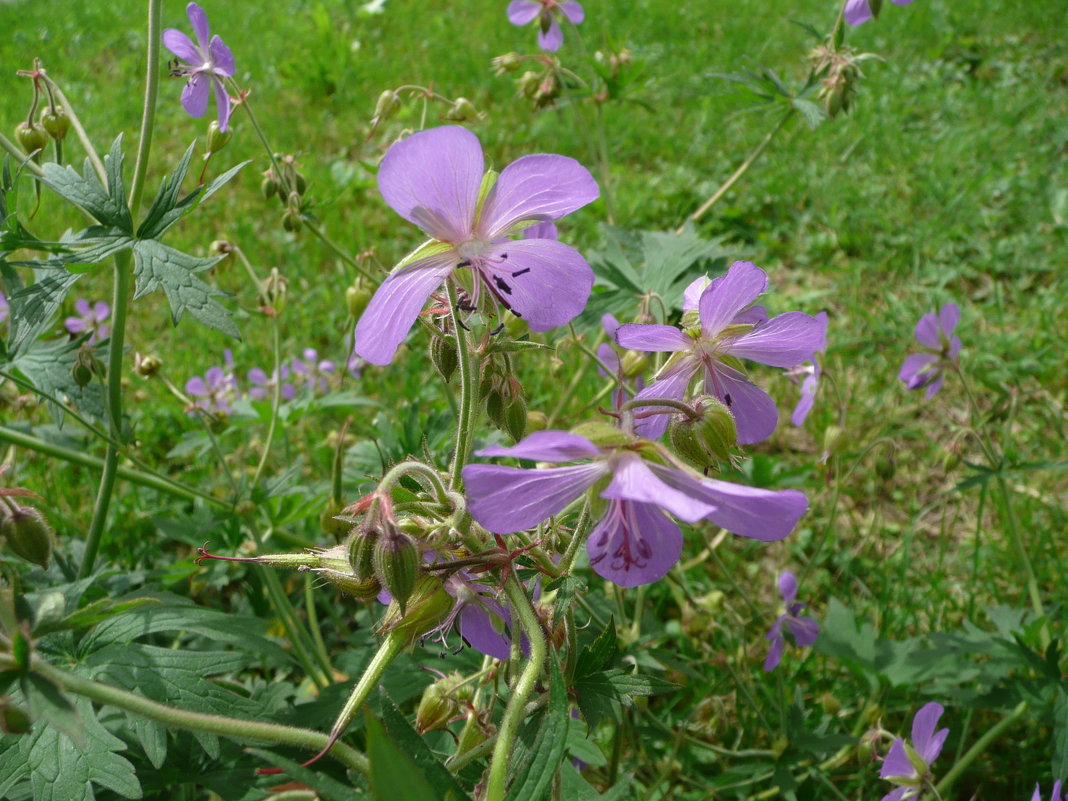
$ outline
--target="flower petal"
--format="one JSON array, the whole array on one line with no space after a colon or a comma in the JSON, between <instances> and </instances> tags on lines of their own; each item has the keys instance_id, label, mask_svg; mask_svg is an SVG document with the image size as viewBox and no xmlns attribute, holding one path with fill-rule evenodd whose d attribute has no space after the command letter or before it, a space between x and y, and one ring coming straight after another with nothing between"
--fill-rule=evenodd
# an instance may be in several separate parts
<instances>
[{"instance_id":1,"label":"flower petal","mask_svg":"<svg viewBox=\"0 0 1068 801\"><path fill-rule=\"evenodd\" d=\"M764 671L769 672L773 670L779 664L783 653L785 642L784 638L781 633L781 626L782 618L780 618L766 636L771 642L771 646L763 666Z\"/></svg>"},{"instance_id":2,"label":"flower petal","mask_svg":"<svg viewBox=\"0 0 1068 801\"><path fill-rule=\"evenodd\" d=\"M903 801L907 792L908 792L910 788L905 786L901 786L893 790L882 798L881 801Z\"/></svg>"},{"instance_id":3,"label":"flower petal","mask_svg":"<svg viewBox=\"0 0 1068 801\"><path fill-rule=\"evenodd\" d=\"M91 304L86 298L80 298L75 301L75 309L77 313L83 317L89 317L91 314Z\"/></svg>"},{"instance_id":4,"label":"flower petal","mask_svg":"<svg viewBox=\"0 0 1068 801\"><path fill-rule=\"evenodd\" d=\"M214 65L214 74L228 77L233 75L235 71L234 59L231 51L218 35L212 37L209 47L209 54Z\"/></svg>"},{"instance_id":5,"label":"flower petal","mask_svg":"<svg viewBox=\"0 0 1068 801\"><path fill-rule=\"evenodd\" d=\"M797 580L793 573L789 571L784 571L779 575L778 582L779 592L787 606L796 599L797 593Z\"/></svg>"},{"instance_id":6,"label":"flower petal","mask_svg":"<svg viewBox=\"0 0 1068 801\"><path fill-rule=\"evenodd\" d=\"M187 15L196 36L202 52L207 53L209 45L210 28L206 14L200 6L194 2L190 2L187 6Z\"/></svg>"},{"instance_id":7,"label":"flower petal","mask_svg":"<svg viewBox=\"0 0 1068 801\"><path fill-rule=\"evenodd\" d=\"M777 367L792 367L812 357L825 343L825 331L815 317L801 312L790 312L775 317L749 332L726 344L722 351L733 356Z\"/></svg>"},{"instance_id":8,"label":"flower petal","mask_svg":"<svg viewBox=\"0 0 1068 801\"><path fill-rule=\"evenodd\" d=\"M102 321L110 315L110 307L105 301L97 301L92 307L93 317L98 321Z\"/></svg>"},{"instance_id":9,"label":"flower petal","mask_svg":"<svg viewBox=\"0 0 1068 801\"><path fill-rule=\"evenodd\" d=\"M714 365L714 371L706 370L704 392L714 396L728 407L735 419L739 444L752 444L762 441L772 434L778 422L778 412L774 402L768 394L751 382L741 373L717 361Z\"/></svg>"},{"instance_id":10,"label":"flower petal","mask_svg":"<svg viewBox=\"0 0 1068 801\"><path fill-rule=\"evenodd\" d=\"M768 322L769 316L764 306L757 304L746 308L739 312L731 321L732 324L746 324L756 326L762 325Z\"/></svg>"},{"instance_id":11,"label":"flower petal","mask_svg":"<svg viewBox=\"0 0 1068 801\"><path fill-rule=\"evenodd\" d=\"M577 25L583 22L585 15L583 7L575 0L568 0L560 5L560 10L567 18L571 23Z\"/></svg>"},{"instance_id":12,"label":"flower petal","mask_svg":"<svg viewBox=\"0 0 1068 801\"><path fill-rule=\"evenodd\" d=\"M961 314L960 307L953 303L947 303L942 306L939 313L939 326L943 335L948 339L952 334L960 320Z\"/></svg>"},{"instance_id":13,"label":"flower petal","mask_svg":"<svg viewBox=\"0 0 1068 801\"><path fill-rule=\"evenodd\" d=\"M446 126L417 133L393 145L382 160L378 175L378 185L383 198L396 212L440 241L456 243L468 240L472 233L475 210L484 169L482 149L476 136L462 127Z\"/></svg>"},{"instance_id":14,"label":"flower petal","mask_svg":"<svg viewBox=\"0 0 1068 801\"><path fill-rule=\"evenodd\" d=\"M567 323L584 310L593 284L593 271L580 253L568 245L549 239L531 239L498 243L490 247L488 256L480 266L484 278L488 276L492 292L517 316L522 317L534 332L542 332Z\"/></svg>"},{"instance_id":15,"label":"flower petal","mask_svg":"<svg viewBox=\"0 0 1068 801\"><path fill-rule=\"evenodd\" d=\"M397 349L407 334L429 296L454 269L455 254L451 251L415 262L388 276L375 293L356 326L354 348L357 355L374 364L383 365L390 363ZM293 370L301 372L296 359Z\"/></svg>"},{"instance_id":16,"label":"flower petal","mask_svg":"<svg viewBox=\"0 0 1068 801\"><path fill-rule=\"evenodd\" d=\"M508 457L550 462L564 462L601 456L601 451L592 443L582 436L559 430L537 431L529 435L512 447L496 445L477 451L476 455L480 457Z\"/></svg>"},{"instance_id":17,"label":"flower petal","mask_svg":"<svg viewBox=\"0 0 1068 801\"><path fill-rule=\"evenodd\" d=\"M81 318L72 316L66 318L64 324L65 329L70 333L75 334L82 333L88 328L86 321Z\"/></svg>"},{"instance_id":18,"label":"flower petal","mask_svg":"<svg viewBox=\"0 0 1068 801\"><path fill-rule=\"evenodd\" d=\"M587 551L593 570L606 579L622 587L632 587L650 583L662 578L678 560L681 553L683 536L679 527L652 504L613 501L604 517L590 535L587 542Z\"/></svg>"},{"instance_id":19,"label":"flower petal","mask_svg":"<svg viewBox=\"0 0 1068 801\"><path fill-rule=\"evenodd\" d=\"M704 336L712 337L732 322L733 318L767 289L768 281L766 273L752 262L738 261L733 263L726 274L711 282L701 295L699 302L700 319Z\"/></svg>"},{"instance_id":20,"label":"flower petal","mask_svg":"<svg viewBox=\"0 0 1068 801\"><path fill-rule=\"evenodd\" d=\"M596 482L609 469L602 461L557 468L530 470L503 466L475 464L464 466L462 476L467 491L468 509L478 523L493 533L511 533L531 528L559 512Z\"/></svg>"},{"instance_id":21,"label":"flower petal","mask_svg":"<svg viewBox=\"0 0 1068 801\"><path fill-rule=\"evenodd\" d=\"M495 627L491 614L476 600L472 600L464 606L459 615L460 636L473 648L483 654L498 659L507 660L510 654L510 639L503 632Z\"/></svg>"},{"instance_id":22,"label":"flower petal","mask_svg":"<svg viewBox=\"0 0 1068 801\"><path fill-rule=\"evenodd\" d=\"M916 750L926 763L930 764L939 756L949 732L948 728L935 732L935 728L944 710L943 706L935 702L929 702L917 712L912 724L912 744Z\"/></svg>"},{"instance_id":23,"label":"flower petal","mask_svg":"<svg viewBox=\"0 0 1068 801\"><path fill-rule=\"evenodd\" d=\"M214 81L217 110L217 115L220 131L225 132L227 128L231 110L230 98L221 79L215 76Z\"/></svg>"},{"instance_id":24,"label":"flower petal","mask_svg":"<svg viewBox=\"0 0 1068 801\"><path fill-rule=\"evenodd\" d=\"M844 10L844 17L848 24L855 26L862 24L872 18L872 13L867 0L847 0Z\"/></svg>"},{"instance_id":25,"label":"flower petal","mask_svg":"<svg viewBox=\"0 0 1068 801\"><path fill-rule=\"evenodd\" d=\"M684 291L682 307L683 311L697 311L699 307L700 296L708 286L713 282L708 276L703 276L694 280Z\"/></svg>"},{"instance_id":26,"label":"flower petal","mask_svg":"<svg viewBox=\"0 0 1068 801\"><path fill-rule=\"evenodd\" d=\"M613 478L607 488L601 492L601 497L617 500L635 501L660 506L686 522L691 523L704 518L715 511L715 505L690 493L679 491L675 486L684 486L688 480L698 486L698 481L679 470L656 465L650 466L637 453L627 452L620 454L612 460ZM672 484L668 484L657 475L666 472L672 473Z\"/></svg>"},{"instance_id":27,"label":"flower petal","mask_svg":"<svg viewBox=\"0 0 1068 801\"><path fill-rule=\"evenodd\" d=\"M634 400L643 400L651 398L663 398L675 400L683 400L691 380L699 366L693 359L685 359L649 386L643 389L634 396ZM659 413L635 419L635 433L642 438L654 440L662 436L668 427L671 415Z\"/></svg>"},{"instance_id":28,"label":"flower petal","mask_svg":"<svg viewBox=\"0 0 1068 801\"><path fill-rule=\"evenodd\" d=\"M820 627L817 621L808 617L800 617L786 616L785 622L799 646L808 647L814 644L818 637L820 631Z\"/></svg>"},{"instance_id":29,"label":"flower petal","mask_svg":"<svg viewBox=\"0 0 1068 801\"><path fill-rule=\"evenodd\" d=\"M927 386L925 398L929 401L933 396L939 392L943 384L943 376L940 371L934 379Z\"/></svg>"},{"instance_id":30,"label":"flower petal","mask_svg":"<svg viewBox=\"0 0 1068 801\"><path fill-rule=\"evenodd\" d=\"M515 25L520 26L528 24L538 16L542 7L541 3L536 2L533 0L514 0L507 6L507 15L511 23Z\"/></svg>"},{"instance_id":31,"label":"flower petal","mask_svg":"<svg viewBox=\"0 0 1068 801\"><path fill-rule=\"evenodd\" d=\"M926 367L936 362L937 358L934 354L919 353L909 355L904 361L899 371L898 378L905 383L909 389L914 389L923 385L923 382L916 380Z\"/></svg>"},{"instance_id":32,"label":"flower petal","mask_svg":"<svg viewBox=\"0 0 1068 801\"><path fill-rule=\"evenodd\" d=\"M938 317L933 313L929 313L922 316L915 326L915 339L922 345L937 350L941 348L941 343L939 335L939 324Z\"/></svg>"},{"instance_id":33,"label":"flower petal","mask_svg":"<svg viewBox=\"0 0 1068 801\"><path fill-rule=\"evenodd\" d=\"M616 332L616 341L621 347L635 350L653 352L662 352L690 350L694 343L693 339L688 336L675 326L652 324L643 324L630 323L619 326Z\"/></svg>"},{"instance_id":34,"label":"flower petal","mask_svg":"<svg viewBox=\"0 0 1068 801\"><path fill-rule=\"evenodd\" d=\"M539 29L537 40L539 48L548 52L555 52L563 45L563 35L561 27L554 17L550 17L548 27L544 29Z\"/></svg>"},{"instance_id":35,"label":"flower petal","mask_svg":"<svg viewBox=\"0 0 1068 801\"><path fill-rule=\"evenodd\" d=\"M889 750L880 770L880 777L885 779L902 778L917 778L917 772L915 767L908 758L902 738L897 738Z\"/></svg>"},{"instance_id":36,"label":"flower petal","mask_svg":"<svg viewBox=\"0 0 1068 801\"><path fill-rule=\"evenodd\" d=\"M804 379L801 386L801 391L799 400L791 416L791 423L795 426L801 426L804 422L814 405L818 379L815 374L811 374Z\"/></svg>"},{"instance_id":37,"label":"flower petal","mask_svg":"<svg viewBox=\"0 0 1068 801\"><path fill-rule=\"evenodd\" d=\"M558 231L556 225L550 221L543 221L527 227L522 230L522 235L524 239L558 239Z\"/></svg>"},{"instance_id":38,"label":"flower petal","mask_svg":"<svg viewBox=\"0 0 1068 801\"><path fill-rule=\"evenodd\" d=\"M802 492L795 490L771 490L753 487L712 479L704 479L701 483L704 491L702 496L716 509L704 518L734 534L767 542L777 541L786 537L794 528L808 506L807 498Z\"/></svg>"},{"instance_id":39,"label":"flower petal","mask_svg":"<svg viewBox=\"0 0 1068 801\"><path fill-rule=\"evenodd\" d=\"M181 95L181 103L186 112L194 118L200 118L205 114L210 96L210 79L202 72L189 77Z\"/></svg>"},{"instance_id":40,"label":"flower petal","mask_svg":"<svg viewBox=\"0 0 1068 801\"><path fill-rule=\"evenodd\" d=\"M183 32L176 29L170 28L163 31L162 38L164 46L180 59L192 66L200 66L204 59L190 38Z\"/></svg>"},{"instance_id":41,"label":"flower petal","mask_svg":"<svg viewBox=\"0 0 1068 801\"><path fill-rule=\"evenodd\" d=\"M517 223L531 220L546 221L558 219L596 200L599 196L599 187L587 169L574 159L559 155L537 154L522 157L512 162L502 171L487 196L480 213L477 226L478 236L487 241L509 234Z\"/></svg>"}]
</instances>

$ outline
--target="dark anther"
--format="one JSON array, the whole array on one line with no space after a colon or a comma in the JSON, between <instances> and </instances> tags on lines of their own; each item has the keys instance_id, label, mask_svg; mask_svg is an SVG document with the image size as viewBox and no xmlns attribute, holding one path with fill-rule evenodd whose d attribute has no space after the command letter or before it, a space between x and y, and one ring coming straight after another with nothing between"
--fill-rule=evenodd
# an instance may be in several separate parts
<instances>
[{"instance_id":1,"label":"dark anther","mask_svg":"<svg viewBox=\"0 0 1068 801\"><path fill-rule=\"evenodd\" d=\"M529 272L531 268L527 267L529 268L524 268L513 273L512 272L512 277L518 277L525 274Z\"/></svg>"},{"instance_id":2,"label":"dark anther","mask_svg":"<svg viewBox=\"0 0 1068 801\"><path fill-rule=\"evenodd\" d=\"M457 317L456 321L458 325L466 331L470 332L472 330L467 326Z\"/></svg>"},{"instance_id":3,"label":"dark anther","mask_svg":"<svg viewBox=\"0 0 1068 801\"><path fill-rule=\"evenodd\" d=\"M499 257L503 260L507 260L508 256L508 254L506 253L502 253Z\"/></svg>"},{"instance_id":4,"label":"dark anther","mask_svg":"<svg viewBox=\"0 0 1068 801\"><path fill-rule=\"evenodd\" d=\"M504 323L502 322L495 328L490 332L490 336L494 336L500 333L504 328Z\"/></svg>"},{"instance_id":5,"label":"dark anther","mask_svg":"<svg viewBox=\"0 0 1068 801\"><path fill-rule=\"evenodd\" d=\"M493 278L495 284L499 289L507 294L512 294L512 291L509 285L498 275L494 275Z\"/></svg>"},{"instance_id":6,"label":"dark anther","mask_svg":"<svg viewBox=\"0 0 1068 801\"><path fill-rule=\"evenodd\" d=\"M732 399L730 393L725 393L724 398L725 404L729 409L732 405Z\"/></svg>"},{"instance_id":7,"label":"dark anther","mask_svg":"<svg viewBox=\"0 0 1068 801\"><path fill-rule=\"evenodd\" d=\"M457 268L470 267L472 262L468 259L463 259L457 264Z\"/></svg>"}]
</instances>

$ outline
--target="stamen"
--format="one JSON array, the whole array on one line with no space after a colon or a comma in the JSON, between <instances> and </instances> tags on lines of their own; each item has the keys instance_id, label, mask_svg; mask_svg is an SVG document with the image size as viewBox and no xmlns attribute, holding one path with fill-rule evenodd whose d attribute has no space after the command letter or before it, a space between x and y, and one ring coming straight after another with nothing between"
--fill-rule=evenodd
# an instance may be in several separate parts
<instances>
[{"instance_id":1,"label":"stamen","mask_svg":"<svg viewBox=\"0 0 1068 801\"><path fill-rule=\"evenodd\" d=\"M532 269L528 267L529 268L524 268L519 270L512 273L512 278L518 277L527 273Z\"/></svg>"},{"instance_id":2,"label":"stamen","mask_svg":"<svg viewBox=\"0 0 1068 801\"><path fill-rule=\"evenodd\" d=\"M493 276L493 280L496 286L502 291L509 295L513 294L510 286L498 275L494 274Z\"/></svg>"}]
</instances>

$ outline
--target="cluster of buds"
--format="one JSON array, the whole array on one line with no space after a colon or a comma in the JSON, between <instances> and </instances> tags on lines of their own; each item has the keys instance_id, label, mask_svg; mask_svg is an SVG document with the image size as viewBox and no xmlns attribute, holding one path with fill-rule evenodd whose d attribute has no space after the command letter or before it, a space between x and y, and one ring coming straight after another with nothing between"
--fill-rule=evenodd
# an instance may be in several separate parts
<instances>
[{"instance_id":1,"label":"cluster of buds","mask_svg":"<svg viewBox=\"0 0 1068 801\"><path fill-rule=\"evenodd\" d=\"M484 361L480 389L480 398L484 401L487 414L492 423L499 429L506 432L517 441L523 438L526 430L528 411L521 384L506 366L499 364L499 359L489 358Z\"/></svg>"},{"instance_id":2,"label":"cluster of buds","mask_svg":"<svg viewBox=\"0 0 1068 801\"><path fill-rule=\"evenodd\" d=\"M840 113L848 113L852 108L858 82L862 75L859 64L871 56L867 54L858 54L850 47L837 48L831 44L822 44L814 49L810 55L814 71L822 76L822 82L818 94L829 117L833 119Z\"/></svg>"},{"instance_id":3,"label":"cluster of buds","mask_svg":"<svg viewBox=\"0 0 1068 801\"><path fill-rule=\"evenodd\" d=\"M526 71L517 79L517 95L526 98L531 101L536 110L552 106L561 93L561 87L556 73L553 67L549 66L541 72Z\"/></svg>"},{"instance_id":4,"label":"cluster of buds","mask_svg":"<svg viewBox=\"0 0 1068 801\"><path fill-rule=\"evenodd\" d=\"M735 419L726 406L710 395L701 395L691 403L693 414L681 414L673 416L668 428L668 444L674 453L695 467L703 471L732 461L732 450L737 446L737 433Z\"/></svg>"},{"instance_id":5,"label":"cluster of buds","mask_svg":"<svg viewBox=\"0 0 1068 801\"><path fill-rule=\"evenodd\" d=\"M21 488L0 488L0 536L12 553L26 561L47 569L52 550L53 530L39 510L19 503L16 498L36 497L31 491Z\"/></svg>"},{"instance_id":6,"label":"cluster of buds","mask_svg":"<svg viewBox=\"0 0 1068 801\"><path fill-rule=\"evenodd\" d=\"M302 212L304 204L303 198L307 190L307 180L299 170L294 155L274 153L274 158L279 170L272 167L265 171L261 183L261 191L266 200L277 196L285 209L282 219L283 228L290 232L298 232L302 226Z\"/></svg>"},{"instance_id":7,"label":"cluster of buds","mask_svg":"<svg viewBox=\"0 0 1068 801\"><path fill-rule=\"evenodd\" d=\"M34 70L18 70L17 75L31 78L33 82L33 99L26 119L16 126L14 135L21 148L28 154L33 156L34 161L40 163L43 151L50 139L58 143L65 138L70 126L70 119L62 107L56 103L44 69L40 67L39 60L35 59ZM48 102L40 109L39 118L37 113L43 86Z\"/></svg>"}]
</instances>

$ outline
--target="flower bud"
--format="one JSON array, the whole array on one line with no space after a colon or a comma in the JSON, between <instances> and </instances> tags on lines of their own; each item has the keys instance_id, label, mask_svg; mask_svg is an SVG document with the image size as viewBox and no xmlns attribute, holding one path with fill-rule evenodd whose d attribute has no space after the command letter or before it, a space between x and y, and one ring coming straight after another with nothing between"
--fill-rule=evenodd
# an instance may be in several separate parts
<instances>
[{"instance_id":1,"label":"flower bud","mask_svg":"<svg viewBox=\"0 0 1068 801\"><path fill-rule=\"evenodd\" d=\"M412 594L419 574L420 553L415 541L392 525L388 525L379 533L372 550L372 561L375 575L384 588L388 591L399 606L401 615L405 615L408 601Z\"/></svg>"},{"instance_id":2,"label":"flower bud","mask_svg":"<svg viewBox=\"0 0 1068 801\"><path fill-rule=\"evenodd\" d=\"M291 208L287 208L282 217L282 225L284 230L288 232L298 232L301 227L301 220L299 211L295 211Z\"/></svg>"},{"instance_id":3,"label":"flower bud","mask_svg":"<svg viewBox=\"0 0 1068 801\"><path fill-rule=\"evenodd\" d=\"M432 336L430 343L430 356L432 364L447 384L458 367L458 352L454 342L439 336Z\"/></svg>"},{"instance_id":4,"label":"flower bud","mask_svg":"<svg viewBox=\"0 0 1068 801\"><path fill-rule=\"evenodd\" d=\"M402 102L398 94L393 89L386 89L380 94L375 107L373 119L377 123L391 118L400 107Z\"/></svg>"},{"instance_id":5,"label":"flower bud","mask_svg":"<svg viewBox=\"0 0 1068 801\"><path fill-rule=\"evenodd\" d=\"M477 121L481 116L471 101L463 97L458 97L446 115L447 119L457 122L470 122Z\"/></svg>"},{"instance_id":6,"label":"flower bud","mask_svg":"<svg viewBox=\"0 0 1068 801\"><path fill-rule=\"evenodd\" d=\"M504 415L504 399L501 393L497 388L491 389L486 397L486 409L487 415L496 428L503 430L505 426Z\"/></svg>"},{"instance_id":7,"label":"flower bud","mask_svg":"<svg viewBox=\"0 0 1068 801\"><path fill-rule=\"evenodd\" d=\"M823 456L824 460L834 455L839 451L843 441L844 431L841 427L834 425L829 425L824 433L823 448Z\"/></svg>"},{"instance_id":8,"label":"flower bud","mask_svg":"<svg viewBox=\"0 0 1068 801\"><path fill-rule=\"evenodd\" d=\"M406 611L402 611L396 597L389 606L379 625L379 632L383 634L398 631L407 634L409 642L413 643L420 637L436 627L448 614L454 603L453 599L444 589L442 581L435 577L423 574L419 576L409 598Z\"/></svg>"},{"instance_id":9,"label":"flower bud","mask_svg":"<svg viewBox=\"0 0 1068 801\"><path fill-rule=\"evenodd\" d=\"M623 355L621 361L621 368L624 378L632 379L643 374L649 365L649 360L647 355L638 351L628 350Z\"/></svg>"},{"instance_id":10,"label":"flower bud","mask_svg":"<svg viewBox=\"0 0 1068 801\"><path fill-rule=\"evenodd\" d=\"M0 536L6 539L11 551L21 558L43 568L47 568L51 553L53 532L41 513L36 508L21 506L14 510L10 510L0 523Z\"/></svg>"},{"instance_id":11,"label":"flower bud","mask_svg":"<svg viewBox=\"0 0 1068 801\"><path fill-rule=\"evenodd\" d=\"M28 155L44 149L48 141L49 137L47 131L41 126L35 123L28 123L24 121L16 125L15 134L16 139L22 148Z\"/></svg>"},{"instance_id":12,"label":"flower bud","mask_svg":"<svg viewBox=\"0 0 1068 801\"><path fill-rule=\"evenodd\" d=\"M347 310L349 315L354 318L359 318L367 307L372 296L371 290L360 285L355 285L347 288L345 297Z\"/></svg>"},{"instance_id":13,"label":"flower bud","mask_svg":"<svg viewBox=\"0 0 1068 801\"><path fill-rule=\"evenodd\" d=\"M91 349L87 347L81 347L77 354L76 360L72 366L71 371L72 378L79 388L84 388L91 382L96 371L94 363L96 360L93 355Z\"/></svg>"},{"instance_id":14,"label":"flower bud","mask_svg":"<svg viewBox=\"0 0 1068 801\"><path fill-rule=\"evenodd\" d=\"M496 74L515 73L522 67L522 58L517 52L510 52L496 57L490 60Z\"/></svg>"},{"instance_id":15,"label":"flower bud","mask_svg":"<svg viewBox=\"0 0 1068 801\"><path fill-rule=\"evenodd\" d=\"M53 140L59 141L64 139L69 129L70 123L69 118L61 106L57 106L51 107L47 105L41 109L40 118L40 124Z\"/></svg>"},{"instance_id":16,"label":"flower bud","mask_svg":"<svg viewBox=\"0 0 1068 801\"><path fill-rule=\"evenodd\" d=\"M225 131L221 130L220 126L217 120L212 120L208 127L207 142L207 154L212 155L222 150L229 142L232 138L233 132L233 128L227 128Z\"/></svg>"},{"instance_id":17,"label":"flower bud","mask_svg":"<svg viewBox=\"0 0 1068 801\"><path fill-rule=\"evenodd\" d=\"M547 429L548 425L548 416L542 411L527 411L526 429L529 433Z\"/></svg>"},{"instance_id":18,"label":"flower bud","mask_svg":"<svg viewBox=\"0 0 1068 801\"><path fill-rule=\"evenodd\" d=\"M311 570L335 586L343 592L360 600L370 600L376 597L381 590L381 584L373 574L366 576L356 576L350 565L347 546L337 546L322 550L313 554L315 566L309 565L298 567L298 570Z\"/></svg>"},{"instance_id":19,"label":"flower bud","mask_svg":"<svg viewBox=\"0 0 1068 801\"><path fill-rule=\"evenodd\" d=\"M517 442L522 439L525 433L527 421L527 404L521 395L516 395L504 408L504 429Z\"/></svg>"},{"instance_id":20,"label":"flower bud","mask_svg":"<svg viewBox=\"0 0 1068 801\"><path fill-rule=\"evenodd\" d=\"M298 196L303 196L307 190L307 180L305 176L298 171L294 170L293 172L291 185Z\"/></svg>"},{"instance_id":21,"label":"flower bud","mask_svg":"<svg viewBox=\"0 0 1068 801\"><path fill-rule=\"evenodd\" d=\"M364 579L374 575L373 550L378 537L378 531L365 520L361 525L352 528L346 544L347 558L350 569L357 578Z\"/></svg>"},{"instance_id":22,"label":"flower bud","mask_svg":"<svg viewBox=\"0 0 1068 801\"><path fill-rule=\"evenodd\" d=\"M460 673L454 672L439 679L425 688L418 706L416 716L416 729L421 735L431 731L445 728L449 721L459 714L461 700L467 685L463 685L464 678ZM470 697L469 689L465 696Z\"/></svg>"},{"instance_id":23,"label":"flower bud","mask_svg":"<svg viewBox=\"0 0 1068 801\"><path fill-rule=\"evenodd\" d=\"M459 757L482 743L487 739L488 735L477 713L469 710L465 724L459 736L456 751L456 756Z\"/></svg>"},{"instance_id":24,"label":"flower bud","mask_svg":"<svg viewBox=\"0 0 1068 801\"><path fill-rule=\"evenodd\" d=\"M139 353L135 353L134 364L134 372L141 377L146 378L152 377L162 369L162 362L156 355L143 355Z\"/></svg>"},{"instance_id":25,"label":"flower bud","mask_svg":"<svg viewBox=\"0 0 1068 801\"><path fill-rule=\"evenodd\" d=\"M672 450L681 457L700 469L704 469L717 462L726 462L730 460L731 450L737 443L737 434L735 420L725 405L713 397L705 395L696 399L693 404L697 417L691 420L684 415L673 416L668 428L668 442Z\"/></svg>"},{"instance_id":26,"label":"flower bud","mask_svg":"<svg viewBox=\"0 0 1068 801\"><path fill-rule=\"evenodd\" d=\"M288 280L281 274L277 268L273 268L267 278L262 281L262 291L271 308L278 314L284 310L288 293Z\"/></svg>"},{"instance_id":27,"label":"flower bud","mask_svg":"<svg viewBox=\"0 0 1068 801\"><path fill-rule=\"evenodd\" d=\"M541 82L541 79L537 72L527 71L519 78L517 84L520 95L528 98L533 99Z\"/></svg>"},{"instance_id":28,"label":"flower bud","mask_svg":"<svg viewBox=\"0 0 1068 801\"><path fill-rule=\"evenodd\" d=\"M269 199L279 193L280 186L276 176L273 170L269 169L263 174L264 176L261 182L261 192L265 199Z\"/></svg>"}]
</instances>

